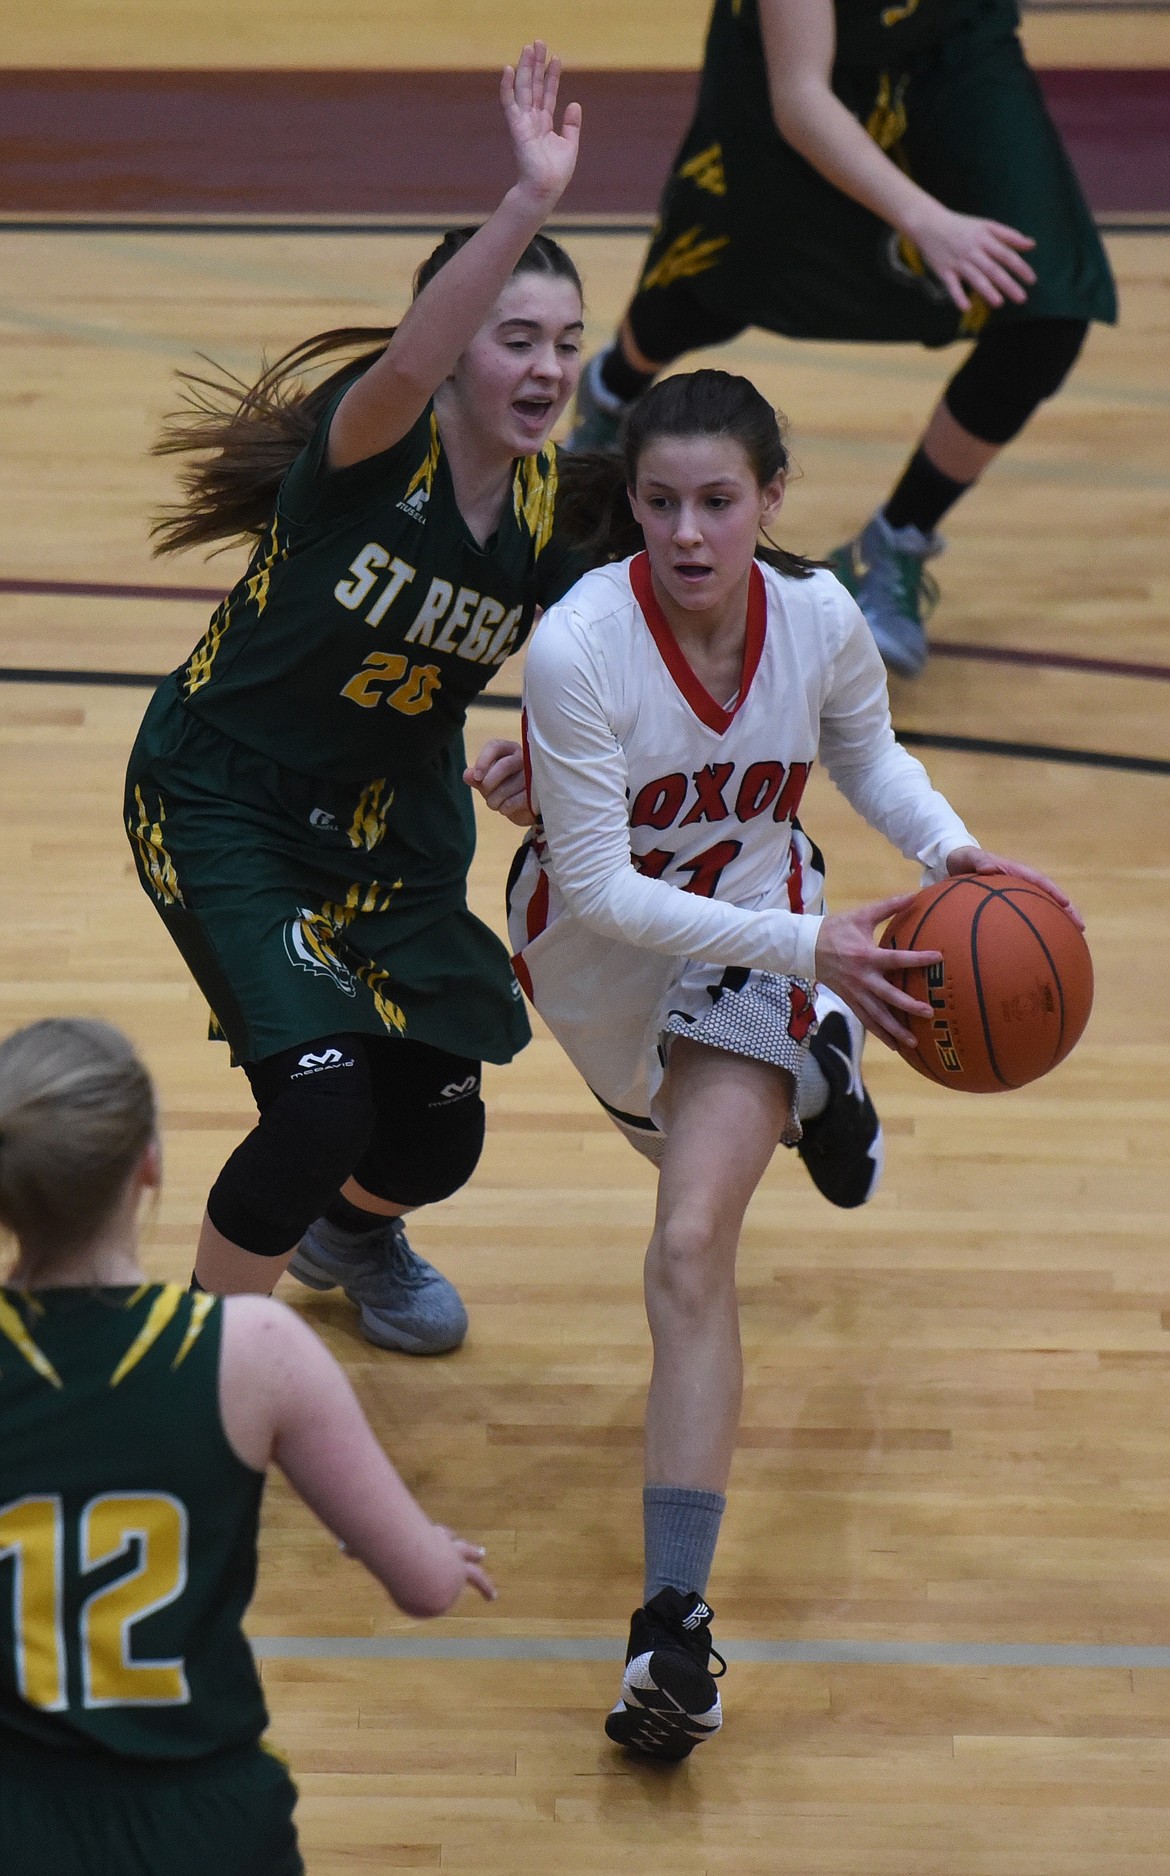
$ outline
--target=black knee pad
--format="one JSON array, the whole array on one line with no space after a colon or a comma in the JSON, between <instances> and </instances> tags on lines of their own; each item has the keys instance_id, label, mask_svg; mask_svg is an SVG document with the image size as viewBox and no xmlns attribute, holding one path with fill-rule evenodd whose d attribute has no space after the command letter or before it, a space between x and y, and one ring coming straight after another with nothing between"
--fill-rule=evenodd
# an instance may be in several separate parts
<instances>
[{"instance_id":1,"label":"black knee pad","mask_svg":"<svg viewBox=\"0 0 1170 1876\"><path fill-rule=\"evenodd\" d=\"M230 1157L207 1198L211 1224L233 1243L259 1256L279 1256L291 1249L314 1219L320 1216L361 1159L374 1128L375 1111L365 1037L343 1034L328 1037L245 1066L260 1112L258 1124Z\"/></svg>"},{"instance_id":2,"label":"black knee pad","mask_svg":"<svg viewBox=\"0 0 1170 1876\"><path fill-rule=\"evenodd\" d=\"M374 1196L407 1207L429 1204L450 1196L470 1179L482 1151L486 1115L480 1095L481 1064L420 1043L378 1041L369 1046L369 1056L375 1120L369 1145L352 1174L359 1185Z\"/></svg>"},{"instance_id":3,"label":"black knee pad","mask_svg":"<svg viewBox=\"0 0 1170 1876\"><path fill-rule=\"evenodd\" d=\"M629 307L627 317L636 344L646 358L661 366L672 362L683 353L729 342L746 329L745 321L714 311L699 299L687 280L671 281L670 286L638 291Z\"/></svg>"},{"instance_id":4,"label":"black knee pad","mask_svg":"<svg viewBox=\"0 0 1170 1876\"><path fill-rule=\"evenodd\" d=\"M1016 436L1041 402L1058 390L1078 356L1087 331L1087 322L1072 319L1038 318L991 326L978 341L944 392L945 405L957 422L981 440L1001 446Z\"/></svg>"}]
</instances>

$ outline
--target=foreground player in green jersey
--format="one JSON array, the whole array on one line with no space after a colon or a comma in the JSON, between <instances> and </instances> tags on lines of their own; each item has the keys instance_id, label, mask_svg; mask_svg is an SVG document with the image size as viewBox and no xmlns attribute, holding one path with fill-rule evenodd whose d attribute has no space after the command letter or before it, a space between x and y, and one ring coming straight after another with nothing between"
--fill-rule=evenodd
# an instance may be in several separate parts
<instances>
[{"instance_id":1,"label":"foreground player in green jersey","mask_svg":"<svg viewBox=\"0 0 1170 1876\"><path fill-rule=\"evenodd\" d=\"M302 1870L292 1818L296 1791L280 1759L262 1744L268 1715L241 1621L255 1586L257 1522L267 1465L275 1462L311 1508L411 1616L429 1617L447 1610L467 1583L493 1597L478 1549L429 1522L379 1447L340 1367L294 1313L267 1297L218 1298L144 1280L137 1253L137 1213L160 1179L155 1100L149 1077L123 1035L101 1023L56 1018L31 1025L0 1043L0 1225L16 1237L19 1256L0 1294L0 1869L7 1876L287 1876Z\"/></svg>"},{"instance_id":2,"label":"foreground player in green jersey","mask_svg":"<svg viewBox=\"0 0 1170 1876\"><path fill-rule=\"evenodd\" d=\"M972 338L975 345L947 386L897 486L859 535L831 555L832 569L858 600L889 669L913 676L928 656L924 621L937 594L924 564L944 546L937 523L1062 381L1078 355L1089 323L1117 318L1110 268L1077 180L1019 42L1017 0L715 0L695 117L675 161L637 290L612 348L591 361L582 380L575 448L609 446L624 408L683 352L728 341L752 324L795 338L940 344Z\"/></svg>"},{"instance_id":3,"label":"foreground player in green jersey","mask_svg":"<svg viewBox=\"0 0 1170 1876\"><path fill-rule=\"evenodd\" d=\"M269 1292L295 1251L293 1274L318 1289L343 1284L371 1341L412 1353L440 1352L461 1342L467 1319L456 1289L409 1248L401 1215L452 1193L472 1175L483 1141L480 1062L507 1062L529 1039L521 995L503 946L466 908L466 879L475 841L470 778L496 807L523 793L518 749L494 742L466 776L462 729L466 708L580 568L558 530L556 451L547 438L577 385L582 324L581 282L567 254L539 231L574 173L581 112L571 103L555 125L559 65L536 43L503 76L502 97L518 178L484 226L450 234L419 271L414 301L397 330L328 333L295 349L226 407L206 380L164 446L202 457L185 475L187 500L162 528L165 549L246 536L257 542L249 570L215 614L194 654L155 693L130 760L124 812L141 879L252 1084L260 1120L214 1182L200 1239L195 1277L208 1290ZM296 374L326 358L338 368L309 392Z\"/></svg>"}]
</instances>

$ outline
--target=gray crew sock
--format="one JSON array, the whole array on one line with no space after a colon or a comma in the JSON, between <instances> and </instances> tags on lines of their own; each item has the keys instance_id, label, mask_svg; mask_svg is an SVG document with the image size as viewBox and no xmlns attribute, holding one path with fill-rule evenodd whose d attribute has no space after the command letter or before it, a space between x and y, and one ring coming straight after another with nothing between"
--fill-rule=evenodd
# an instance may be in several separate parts
<instances>
[{"instance_id":1,"label":"gray crew sock","mask_svg":"<svg viewBox=\"0 0 1170 1876\"><path fill-rule=\"evenodd\" d=\"M683 1593L691 1589L704 1595L718 1539L726 1499L723 1493L668 1485L650 1485L643 1488L643 1510L645 1553L644 1602L648 1601L662 1589L670 1585Z\"/></svg>"}]
</instances>

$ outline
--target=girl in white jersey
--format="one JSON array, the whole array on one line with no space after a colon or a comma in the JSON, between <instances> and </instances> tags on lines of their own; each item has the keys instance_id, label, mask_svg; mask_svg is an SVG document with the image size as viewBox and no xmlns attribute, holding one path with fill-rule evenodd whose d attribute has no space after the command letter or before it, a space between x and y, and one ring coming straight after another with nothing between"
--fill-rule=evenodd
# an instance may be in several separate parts
<instances>
[{"instance_id":1,"label":"girl in white jersey","mask_svg":"<svg viewBox=\"0 0 1170 1876\"><path fill-rule=\"evenodd\" d=\"M538 819L514 865L508 914L517 972L543 1018L621 1128L660 1164L656 1218L644 1270L654 1361L645 1428L645 1597L633 1620L621 1697L605 1724L612 1740L660 1759L681 1759L721 1724L704 1591L718 1536L743 1387L734 1263L744 1211L780 1140L802 1143L817 1184L838 1202L857 1203L871 1192L878 1168L859 1069L862 1025L889 1043L914 1046L904 1018L929 1009L891 982L891 974L939 956L879 949L874 928L909 903L909 894L825 917L821 860L795 818L808 772L818 755L851 804L929 876L1005 870L1058 891L1028 868L984 851L891 731L883 665L858 607L831 573L796 556L757 550L782 501L787 457L776 415L746 379L707 370L662 381L633 410L625 439L624 479L642 553L590 573L544 615L529 652L525 689L531 806ZM611 546L622 541L621 515L615 501L601 531ZM816 984L822 1021L810 1056ZM820 1161L807 1146L821 1130Z\"/></svg>"}]
</instances>

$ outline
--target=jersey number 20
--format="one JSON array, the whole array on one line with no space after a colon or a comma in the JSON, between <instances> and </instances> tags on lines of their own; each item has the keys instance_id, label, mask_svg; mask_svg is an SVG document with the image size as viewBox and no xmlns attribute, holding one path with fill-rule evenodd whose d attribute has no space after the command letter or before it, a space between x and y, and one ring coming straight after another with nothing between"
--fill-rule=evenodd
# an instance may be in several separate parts
<instances>
[{"instance_id":1,"label":"jersey number 20","mask_svg":"<svg viewBox=\"0 0 1170 1876\"><path fill-rule=\"evenodd\" d=\"M105 1494L89 1499L71 1532L59 1495L27 1496L0 1507L0 1563L12 1560L12 1604L17 1683L20 1694L31 1705L47 1711L64 1711L69 1704L69 1664L76 1660L82 1706L89 1709L133 1705L179 1705L190 1699L183 1659L143 1660L131 1658L133 1625L176 1600L187 1583L188 1516L185 1505L171 1494ZM83 1597L75 1635L65 1635L63 1584L67 1535L73 1539L81 1577L124 1557L127 1568Z\"/></svg>"}]
</instances>

